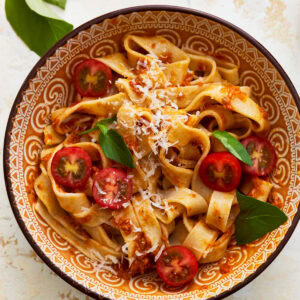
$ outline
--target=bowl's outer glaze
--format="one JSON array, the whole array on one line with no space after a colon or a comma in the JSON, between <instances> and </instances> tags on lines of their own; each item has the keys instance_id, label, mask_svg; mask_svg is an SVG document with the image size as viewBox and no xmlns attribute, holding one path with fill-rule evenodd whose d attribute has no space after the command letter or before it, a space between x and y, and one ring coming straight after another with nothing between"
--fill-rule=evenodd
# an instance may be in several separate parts
<instances>
[{"instance_id":1,"label":"bowl's outer glaze","mask_svg":"<svg viewBox=\"0 0 300 300\"><path fill-rule=\"evenodd\" d=\"M299 113L295 102L300 100L286 75L275 60L254 40L231 25L203 13L177 8L162 8L134 8L111 14L89 22L73 32L47 53L28 76L16 100L10 116L5 143L4 166L9 197L16 217L26 237L37 252L50 267L68 282L91 296L101 298L101 296L116 299L203 299L213 297L220 298L238 289L259 274L277 255L289 238L299 218L297 210L300 199L299 191L300 157ZM33 211L32 206L35 196L32 188L34 179L38 172L39 155L43 141L43 129L49 122L49 114L58 108L70 104L74 94L74 90L71 84L74 67L85 58L103 56L123 49L121 45L123 36L129 32L137 34L156 34L163 35L179 47L185 47L224 57L240 66L241 85L250 85L258 102L268 112L272 128L268 137L276 148L278 158L276 171L270 177L274 185L273 198L282 203L284 212L288 215L289 219L287 223L258 241L242 247L231 244L226 257L219 262L202 266L192 284L181 288L171 289L164 285L155 273L139 276L127 281L100 270L95 270L87 258L67 243L57 234Z\"/></svg>"}]
</instances>

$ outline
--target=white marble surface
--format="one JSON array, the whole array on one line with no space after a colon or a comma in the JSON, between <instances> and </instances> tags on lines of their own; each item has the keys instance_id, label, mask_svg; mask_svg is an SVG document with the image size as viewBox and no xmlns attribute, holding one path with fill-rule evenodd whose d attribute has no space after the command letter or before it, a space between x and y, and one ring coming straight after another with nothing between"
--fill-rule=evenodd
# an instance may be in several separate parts
<instances>
[{"instance_id":1,"label":"white marble surface","mask_svg":"<svg viewBox=\"0 0 300 300\"><path fill-rule=\"evenodd\" d=\"M65 13L58 9L55 10L76 27L92 18L99 16L110 11L131 6L153 4L166 4L190 7L216 15L227 20L244 29L264 45L275 57L281 64L290 77L300 93L300 77L299 73L300 65L300 0L148 0L111 0L107 1L91 0L68 0ZM35 254L19 229L11 210L6 193L3 176L3 172L1 167L0 180L0 191L1 195L0 206L0 300L29 300L36 299L55 300L59 299L80 300L85 300L89 298L66 283L53 273ZM300 299L299 290L300 268L300 225L299 225L286 247L266 271L251 283L233 295L226 299L231 300L246 300L250 299L263 300L271 299L276 300L293 300ZM36 54L27 49L14 33L5 18L4 11L4 0L0 0L0 92L1 96L0 107L0 127L1 153L3 153L3 147L4 133L9 113L15 97L25 77L39 58Z\"/></svg>"}]
</instances>

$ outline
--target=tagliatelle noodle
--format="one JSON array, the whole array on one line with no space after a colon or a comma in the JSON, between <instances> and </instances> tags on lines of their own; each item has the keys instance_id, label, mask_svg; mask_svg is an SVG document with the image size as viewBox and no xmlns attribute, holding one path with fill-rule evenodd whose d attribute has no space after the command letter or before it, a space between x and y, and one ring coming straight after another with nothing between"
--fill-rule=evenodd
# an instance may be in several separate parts
<instances>
[{"instance_id":1,"label":"tagliatelle noodle","mask_svg":"<svg viewBox=\"0 0 300 300\"><path fill-rule=\"evenodd\" d=\"M106 269L115 272L111 267L127 260L129 275L143 273L153 266L164 249L171 245L182 245L190 249L201 264L215 262L224 257L234 231L234 223L239 213L239 208L234 191L227 193L215 191L204 185L199 176L201 163L210 152L226 151L223 145L211 135L214 130L225 130L240 140L254 133L265 134L270 127L266 112L256 103L248 86L239 86L239 67L221 57L180 48L161 36L148 36L126 35L123 42L125 53L118 52L96 59L112 69L114 81L106 96L101 98L77 97L72 106L58 109L51 114L52 123L44 128L44 146L41 152L40 172L34 183L37 200L33 207L49 225L63 238L91 259L97 261ZM120 209L112 210L102 207L93 200L94 171L109 167L121 168L126 171L133 184L133 196ZM91 175L84 187L69 189L56 182L51 171L53 156L64 147L79 147L87 152L93 163ZM108 125L122 136L133 157L134 169L125 168L106 157L99 143L100 130L96 126L98 122L116 115L116 121ZM263 201L267 201L272 185L265 180L252 178L249 184L242 185L242 191ZM83 134L79 133L95 127L93 131Z\"/></svg>"}]
</instances>

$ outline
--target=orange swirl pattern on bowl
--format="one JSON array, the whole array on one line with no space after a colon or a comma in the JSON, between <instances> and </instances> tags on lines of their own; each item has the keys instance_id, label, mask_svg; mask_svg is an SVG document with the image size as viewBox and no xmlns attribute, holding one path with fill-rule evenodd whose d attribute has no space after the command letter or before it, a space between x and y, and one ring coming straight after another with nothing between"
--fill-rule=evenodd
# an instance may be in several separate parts
<instances>
[{"instance_id":1,"label":"orange swirl pattern on bowl","mask_svg":"<svg viewBox=\"0 0 300 300\"><path fill-rule=\"evenodd\" d=\"M90 293L116 299L192 299L205 299L219 295L240 283L257 270L277 248L291 225L300 201L299 179L300 169L299 161L300 151L296 147L300 142L300 119L296 104L285 82L277 70L265 56L252 44L236 32L221 24L206 18L187 13L170 11L144 11L125 14L104 21L80 32L55 51L30 81L13 118L12 127L9 131L10 141L7 149L10 187L10 195L28 232L46 257L67 276ZM154 272L128 280L120 279L106 271L96 270L90 260L71 246L60 237L33 211L32 206L35 196L32 191L32 184L38 172L39 153L41 149L43 128L49 123L49 114L56 109L70 104L75 92L71 84L74 67L85 58L107 55L120 50L121 40L128 32L142 34L161 34L178 46L221 56L240 65L241 84L251 86L258 101L269 114L272 127L268 137L275 146L278 158L276 171L271 175L271 180L274 185L274 197L283 204L283 209L289 218L287 223L256 242L241 247L231 244L226 257L218 262L200 267L198 274L191 285L175 289L166 287Z\"/></svg>"}]
</instances>

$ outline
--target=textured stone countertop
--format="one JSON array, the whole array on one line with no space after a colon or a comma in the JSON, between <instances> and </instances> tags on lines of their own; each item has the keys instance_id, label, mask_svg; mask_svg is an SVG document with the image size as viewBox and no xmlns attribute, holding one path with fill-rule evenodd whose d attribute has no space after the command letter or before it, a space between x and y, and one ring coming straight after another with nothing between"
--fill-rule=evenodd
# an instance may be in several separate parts
<instances>
[{"instance_id":1,"label":"textured stone countertop","mask_svg":"<svg viewBox=\"0 0 300 300\"><path fill-rule=\"evenodd\" d=\"M166 4L190 7L210 13L229 21L245 30L266 47L275 57L286 71L300 93L300 0L148 0L111 0L107 1L91 0L68 0L65 12L55 9L65 19L77 26L93 18L114 10L131 6L153 4ZM24 237L17 224L11 210L6 193L2 169L1 167L0 180L1 197L0 204L0 300L29 300L33 299L54 300L62 299L77 300L85 300L89 298L66 283L52 272L39 258L34 252ZM261 275L241 290L226 299L231 300L270 300L293 300L300 299L299 291L300 267L300 226L298 226L290 240L278 257ZM39 57L28 49L15 34L6 20L4 13L4 0L0 0L0 92L1 96L0 107L0 125L1 155L3 151L4 134L8 116L15 97L23 81Z\"/></svg>"}]
</instances>

